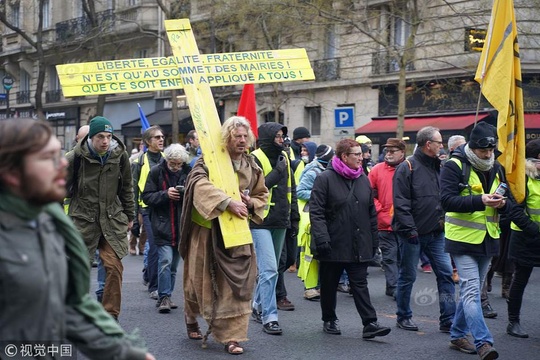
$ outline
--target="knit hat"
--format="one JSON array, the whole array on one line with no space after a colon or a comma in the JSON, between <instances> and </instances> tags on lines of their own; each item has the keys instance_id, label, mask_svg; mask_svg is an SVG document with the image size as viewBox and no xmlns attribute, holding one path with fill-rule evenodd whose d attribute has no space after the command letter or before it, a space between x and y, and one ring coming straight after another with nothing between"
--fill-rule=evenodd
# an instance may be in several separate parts
<instances>
[{"instance_id":1,"label":"knit hat","mask_svg":"<svg viewBox=\"0 0 540 360\"><path fill-rule=\"evenodd\" d=\"M316 155L317 146L315 142L313 142L307 141L302 144L301 147L305 147L308 153L309 158L307 162L311 162L314 158Z\"/></svg>"},{"instance_id":2,"label":"knit hat","mask_svg":"<svg viewBox=\"0 0 540 360\"><path fill-rule=\"evenodd\" d=\"M334 155L334 151L331 146L323 144L322 144L317 147L315 154L315 159L316 159L320 162L326 163L330 161Z\"/></svg>"},{"instance_id":3,"label":"knit hat","mask_svg":"<svg viewBox=\"0 0 540 360\"><path fill-rule=\"evenodd\" d=\"M495 148L497 143L497 138L495 130L495 127L483 121L477 124L472 130L470 135L469 144L469 149L478 149Z\"/></svg>"},{"instance_id":4,"label":"knit hat","mask_svg":"<svg viewBox=\"0 0 540 360\"><path fill-rule=\"evenodd\" d=\"M390 147L397 148L400 150L404 151L406 148L406 144L403 140L396 138L389 138L386 143L386 144L383 145L383 147Z\"/></svg>"},{"instance_id":5,"label":"knit hat","mask_svg":"<svg viewBox=\"0 0 540 360\"><path fill-rule=\"evenodd\" d=\"M308 129L304 127L297 127L299 128L295 128L293 132L293 140L295 140L305 138L311 138L311 135Z\"/></svg>"},{"instance_id":6,"label":"knit hat","mask_svg":"<svg viewBox=\"0 0 540 360\"><path fill-rule=\"evenodd\" d=\"M90 121L89 128L90 126L89 131L88 137L91 138L95 135L100 132L106 132L113 133L113 127L109 120L104 117L100 116L96 116Z\"/></svg>"},{"instance_id":7,"label":"knit hat","mask_svg":"<svg viewBox=\"0 0 540 360\"><path fill-rule=\"evenodd\" d=\"M370 144L373 142L365 135L358 135L355 140L359 143L362 144Z\"/></svg>"},{"instance_id":8,"label":"knit hat","mask_svg":"<svg viewBox=\"0 0 540 360\"><path fill-rule=\"evenodd\" d=\"M361 150L363 154L371 152L370 151L370 149L368 145L364 144L360 144L361 148Z\"/></svg>"},{"instance_id":9,"label":"knit hat","mask_svg":"<svg viewBox=\"0 0 540 360\"><path fill-rule=\"evenodd\" d=\"M540 154L540 139L534 139L536 140L529 141L526 145L526 150L525 155L526 153L526 158L529 158L538 159L538 155Z\"/></svg>"}]
</instances>

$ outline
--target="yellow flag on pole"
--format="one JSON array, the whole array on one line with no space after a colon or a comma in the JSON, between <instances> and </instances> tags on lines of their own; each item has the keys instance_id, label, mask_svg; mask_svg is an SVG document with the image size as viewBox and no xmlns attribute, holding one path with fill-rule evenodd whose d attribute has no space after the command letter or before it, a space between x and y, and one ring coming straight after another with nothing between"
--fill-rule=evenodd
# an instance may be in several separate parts
<instances>
[{"instance_id":1,"label":"yellow flag on pole","mask_svg":"<svg viewBox=\"0 0 540 360\"><path fill-rule=\"evenodd\" d=\"M505 168L507 179L512 193L518 202L522 202L525 197L525 139L523 99L521 69L513 0L494 0L492 12L486 42L483 48L475 78L480 84L482 94L498 112L497 129L499 139L497 148L503 153L498 159Z\"/></svg>"}]
</instances>

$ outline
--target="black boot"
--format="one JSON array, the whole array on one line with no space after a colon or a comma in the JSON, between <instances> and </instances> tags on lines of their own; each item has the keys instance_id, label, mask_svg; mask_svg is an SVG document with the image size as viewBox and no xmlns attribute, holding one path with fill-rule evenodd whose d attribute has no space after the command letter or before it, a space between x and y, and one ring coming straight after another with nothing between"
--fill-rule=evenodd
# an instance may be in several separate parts
<instances>
[{"instance_id":1,"label":"black boot","mask_svg":"<svg viewBox=\"0 0 540 360\"><path fill-rule=\"evenodd\" d=\"M520 321L510 321L507 327L507 334L511 335L512 336L520 338L527 338L530 336L525 332L524 332L520 325Z\"/></svg>"}]
</instances>

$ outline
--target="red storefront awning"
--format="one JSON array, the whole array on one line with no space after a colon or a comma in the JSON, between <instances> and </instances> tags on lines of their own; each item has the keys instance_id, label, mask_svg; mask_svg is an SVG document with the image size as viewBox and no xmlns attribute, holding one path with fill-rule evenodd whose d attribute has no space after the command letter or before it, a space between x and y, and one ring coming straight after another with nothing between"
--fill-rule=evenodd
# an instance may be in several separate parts
<instances>
[{"instance_id":1,"label":"red storefront awning","mask_svg":"<svg viewBox=\"0 0 540 360\"><path fill-rule=\"evenodd\" d=\"M426 117L406 118L404 125L404 132L416 132L426 126L433 126L442 130L461 130L473 124L475 120L479 121L484 119L489 115L486 113L480 113L477 118L475 114L465 115L456 115L440 116ZM355 134L386 133L395 133L397 128L397 118L391 119L379 119L373 120L369 123L360 127L355 130ZM540 115L534 115L538 117L538 122L540 125ZM526 127L527 125L527 116L526 118Z\"/></svg>"}]
</instances>

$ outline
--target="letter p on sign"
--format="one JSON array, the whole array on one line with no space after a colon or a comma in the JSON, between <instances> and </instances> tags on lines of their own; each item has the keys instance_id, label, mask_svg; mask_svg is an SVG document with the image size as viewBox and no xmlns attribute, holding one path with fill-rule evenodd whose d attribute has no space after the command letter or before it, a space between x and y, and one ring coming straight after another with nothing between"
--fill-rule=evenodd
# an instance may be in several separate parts
<instances>
[{"instance_id":1,"label":"letter p on sign","mask_svg":"<svg viewBox=\"0 0 540 360\"><path fill-rule=\"evenodd\" d=\"M335 118L335 128L353 128L354 126L354 107L337 107L339 108L335 108L334 112Z\"/></svg>"}]
</instances>

